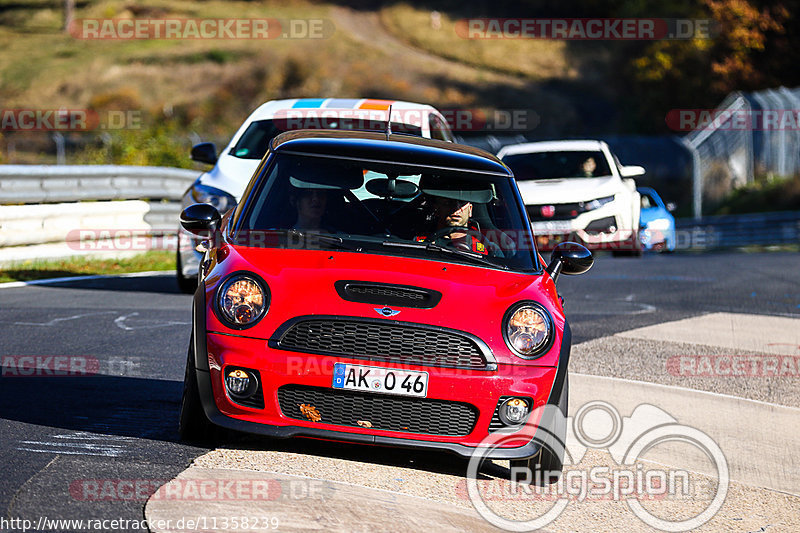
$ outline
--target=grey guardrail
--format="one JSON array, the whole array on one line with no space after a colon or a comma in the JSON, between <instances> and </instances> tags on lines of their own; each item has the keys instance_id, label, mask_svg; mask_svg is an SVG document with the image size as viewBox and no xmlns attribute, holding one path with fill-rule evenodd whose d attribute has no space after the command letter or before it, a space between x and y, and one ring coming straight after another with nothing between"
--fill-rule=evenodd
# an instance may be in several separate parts
<instances>
[{"instance_id":1,"label":"grey guardrail","mask_svg":"<svg viewBox=\"0 0 800 533\"><path fill-rule=\"evenodd\" d=\"M111 165L0 165L0 204L25 204L66 202L90 200L120 200L153 199L180 200L184 192L199 175L200 171L165 167L146 167Z\"/></svg>"},{"instance_id":2,"label":"grey guardrail","mask_svg":"<svg viewBox=\"0 0 800 533\"><path fill-rule=\"evenodd\" d=\"M676 219L676 244L678 249L691 250L701 250L758 245L800 244L800 211L777 212L734 215L710 216L699 219Z\"/></svg>"},{"instance_id":3,"label":"grey guardrail","mask_svg":"<svg viewBox=\"0 0 800 533\"><path fill-rule=\"evenodd\" d=\"M182 195L199 175L199 171L164 167L146 167L111 165L54 166L50 165L0 165L0 247L3 251L0 263L4 261L60 257L80 253L84 248L92 250L91 239L103 240L115 247L125 235L155 235L174 234L177 228Z\"/></svg>"}]
</instances>

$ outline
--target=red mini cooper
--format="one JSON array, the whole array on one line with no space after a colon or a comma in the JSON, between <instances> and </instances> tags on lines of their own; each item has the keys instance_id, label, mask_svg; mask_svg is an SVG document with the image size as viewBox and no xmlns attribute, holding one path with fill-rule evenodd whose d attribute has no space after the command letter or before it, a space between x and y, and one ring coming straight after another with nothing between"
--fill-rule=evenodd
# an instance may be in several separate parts
<instances>
[{"instance_id":1,"label":"red mini cooper","mask_svg":"<svg viewBox=\"0 0 800 533\"><path fill-rule=\"evenodd\" d=\"M180 419L180 434L187 440L205 439L218 427L276 437L307 437L381 445L442 449L468 456L492 433L516 433L548 403L566 415L570 332L554 282L559 273L578 274L592 267L592 254L576 243L560 244L546 265L537 253L526 212L511 171L491 154L469 147L405 135L332 131L296 131L275 137L237 207L223 216L208 204L195 204L182 211L181 224L188 231L208 238L193 307L193 335L189 350ZM520 430L518 439L506 439L488 457L560 472L563 458Z\"/></svg>"}]
</instances>

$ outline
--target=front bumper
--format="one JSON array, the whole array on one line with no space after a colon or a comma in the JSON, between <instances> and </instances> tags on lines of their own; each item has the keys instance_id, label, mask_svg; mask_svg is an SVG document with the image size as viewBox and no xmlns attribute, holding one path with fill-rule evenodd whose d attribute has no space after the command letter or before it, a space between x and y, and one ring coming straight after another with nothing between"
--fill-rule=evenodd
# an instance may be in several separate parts
<instances>
[{"instance_id":1,"label":"front bumper","mask_svg":"<svg viewBox=\"0 0 800 533\"><path fill-rule=\"evenodd\" d=\"M659 251L663 250L674 251L675 247L675 230L672 228L666 230L652 229L645 227L640 230L640 239L643 249L648 250L655 250Z\"/></svg>"},{"instance_id":2,"label":"front bumper","mask_svg":"<svg viewBox=\"0 0 800 533\"><path fill-rule=\"evenodd\" d=\"M461 436L432 435L326 424L286 417L281 410L277 395L278 387L291 384L331 389L333 361L393 368L391 363L372 362L361 360L302 354L269 348L265 340L206 333L202 318L195 313L195 348L198 385L205 413L212 423L229 429L277 438L306 437L377 445L446 450L464 456L470 456L489 433L489 425L500 397L509 395L531 397L534 401L534 408L548 404L557 405L563 392L571 342L569 326L565 327L558 368L509 365L500 365L496 371L485 371L408 366L403 369L428 371L430 375L428 398L464 402L474 405L479 413L471 433ZM224 390L222 372L226 366L238 366L257 370L261 377L264 400L264 409L252 408L232 402ZM487 457L498 459L514 459L531 457L539 451L541 439L527 437L507 440L504 446L493 449Z\"/></svg>"},{"instance_id":3,"label":"front bumper","mask_svg":"<svg viewBox=\"0 0 800 533\"><path fill-rule=\"evenodd\" d=\"M536 238L537 247L542 250L552 249L561 242L570 241L578 242L591 250L626 250L638 248L638 230L632 229L632 223L625 210L625 205L619 199L593 210L579 214L573 218L560 220L538 220L531 223L532 229Z\"/></svg>"}]
</instances>

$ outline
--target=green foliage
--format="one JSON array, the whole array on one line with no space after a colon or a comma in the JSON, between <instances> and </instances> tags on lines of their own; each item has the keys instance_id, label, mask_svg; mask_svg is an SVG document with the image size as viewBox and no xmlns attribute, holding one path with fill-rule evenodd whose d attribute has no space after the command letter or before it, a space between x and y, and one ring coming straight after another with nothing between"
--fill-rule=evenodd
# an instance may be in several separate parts
<instances>
[{"instance_id":1,"label":"green foliage","mask_svg":"<svg viewBox=\"0 0 800 533\"><path fill-rule=\"evenodd\" d=\"M140 129L96 131L107 140L82 152L77 160L68 152L68 162L188 165L189 132L197 132L201 137L228 138L254 108L268 99L309 96L380 97L426 102L444 108L531 108L542 118L536 133L549 136L609 133L668 133L664 118L671 109L715 107L729 91L800 85L800 70L795 65L800 43L800 0L610 0L578 0L570 4L559 0L482 0L476 3L451 0L356 0L356 8L376 10L382 27L371 41L342 25L326 40L152 40L112 41L75 39L59 31L61 7L51 2L0 1L0 97L6 107L37 108L66 107L97 110L142 112L144 125ZM510 39L464 39L453 30L459 18L486 17L714 19L717 32L711 39L646 41L565 41ZM78 3L76 18L232 17L321 18L338 22L331 3L276 0L254 2L209 0L203 2L108 0ZM393 44L393 39L462 64L443 68ZM441 29L432 28L431 10L441 13ZM385 40L383 29L394 35Z\"/></svg>"},{"instance_id":2,"label":"green foliage","mask_svg":"<svg viewBox=\"0 0 800 533\"><path fill-rule=\"evenodd\" d=\"M192 168L192 163L189 156L190 142L185 133L176 120L160 119L140 129L127 129L110 132L104 137L104 141L73 156L74 164L109 164L176 167L181 168Z\"/></svg>"},{"instance_id":3,"label":"green foliage","mask_svg":"<svg viewBox=\"0 0 800 533\"><path fill-rule=\"evenodd\" d=\"M665 130L664 117L669 110L677 108L713 108L730 92L738 90L757 90L783 84L792 85L800 82L793 56L800 44L798 35L787 35L790 24L798 25L782 3L774 4L760 0L693 0L686 2L675 2L669 16L695 20L711 19L710 36L684 40L665 40L628 47L623 55L623 74L620 84L629 84L638 106L628 110L629 120L639 131L656 132ZM668 12L664 3L648 0L644 2L627 2L622 5L648 4L649 14ZM781 58L765 54L770 49L792 50L792 54L786 54Z\"/></svg>"},{"instance_id":4,"label":"green foliage","mask_svg":"<svg viewBox=\"0 0 800 533\"><path fill-rule=\"evenodd\" d=\"M758 179L754 183L734 190L718 209L716 215L779 211L800 211L800 175L790 178L781 178L775 177Z\"/></svg>"},{"instance_id":5,"label":"green foliage","mask_svg":"<svg viewBox=\"0 0 800 533\"><path fill-rule=\"evenodd\" d=\"M0 283L15 281L27 281L39 279L85 275L108 275L137 272L175 270L175 252L166 250L152 250L124 258L96 259L89 256L78 256L66 259L56 260L29 260L0 268Z\"/></svg>"}]
</instances>

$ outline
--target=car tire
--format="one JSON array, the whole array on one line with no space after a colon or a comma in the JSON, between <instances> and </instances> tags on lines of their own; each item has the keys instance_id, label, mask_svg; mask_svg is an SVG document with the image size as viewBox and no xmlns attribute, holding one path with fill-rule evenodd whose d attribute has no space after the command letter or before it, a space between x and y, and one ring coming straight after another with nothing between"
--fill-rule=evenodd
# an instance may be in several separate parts
<instances>
[{"instance_id":1,"label":"car tire","mask_svg":"<svg viewBox=\"0 0 800 533\"><path fill-rule=\"evenodd\" d=\"M545 444L544 443L535 456L525 459L511 460L510 463L511 468L526 468L530 470L531 474L530 478L533 483L540 486L547 484L551 484L557 482L561 476L563 468L563 455L565 450L566 438L566 424L562 428L558 428L556 437L561 441L560 452ZM565 382L559 402L558 407L566 421L568 414L568 405L569 387L568 374L565 378ZM537 476L537 472L550 474L546 477L541 474Z\"/></svg>"},{"instance_id":2,"label":"car tire","mask_svg":"<svg viewBox=\"0 0 800 533\"><path fill-rule=\"evenodd\" d=\"M181 292L188 294L192 294L196 291L198 284L196 277L186 278L182 273L182 261L180 251L176 251L176 278L177 284Z\"/></svg>"},{"instance_id":3,"label":"car tire","mask_svg":"<svg viewBox=\"0 0 800 533\"><path fill-rule=\"evenodd\" d=\"M188 351L178 429L181 440L204 444L213 444L220 440L221 434L219 428L210 422L203 409L198 387L193 345L192 340Z\"/></svg>"}]
</instances>

